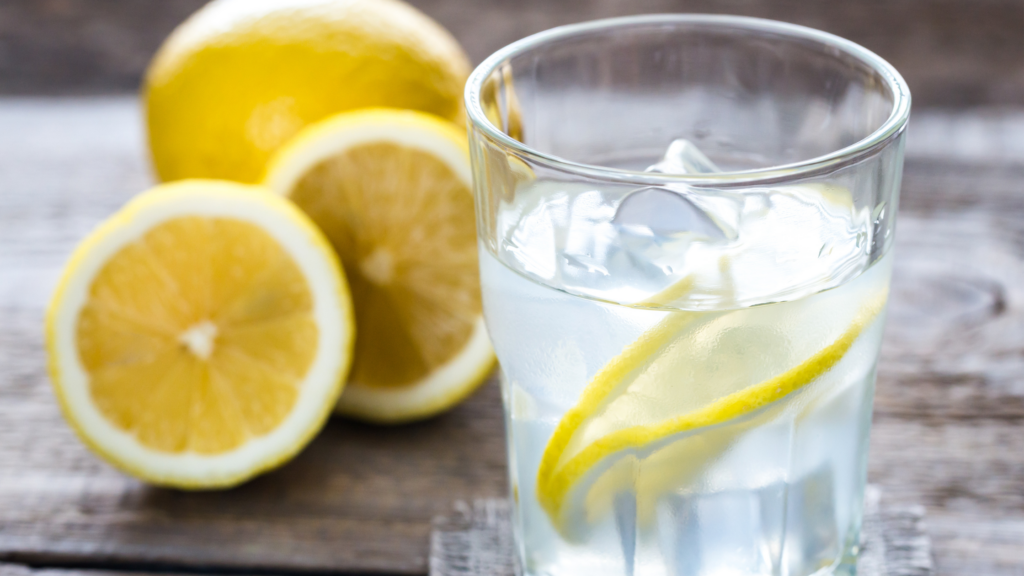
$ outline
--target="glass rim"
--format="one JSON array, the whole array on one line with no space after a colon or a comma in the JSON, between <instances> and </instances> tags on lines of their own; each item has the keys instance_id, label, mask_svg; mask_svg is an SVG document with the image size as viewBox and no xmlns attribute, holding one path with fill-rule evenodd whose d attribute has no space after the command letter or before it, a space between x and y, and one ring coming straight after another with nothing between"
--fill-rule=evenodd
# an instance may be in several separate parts
<instances>
[{"instance_id":1,"label":"glass rim","mask_svg":"<svg viewBox=\"0 0 1024 576\"><path fill-rule=\"evenodd\" d=\"M474 69L467 81L464 94L467 115L473 126L481 131L490 139L521 156L560 171L598 179L654 185L665 184L712 185L746 184L811 175L852 163L881 147L905 128L910 113L911 95L905 80L890 63L861 45L830 33L807 27L768 19L742 16L706 14L649 14L602 19L555 27L529 36L512 43L493 53ZM672 175L619 169L573 161L534 149L512 138L491 123L483 111L480 96L484 83L506 61L542 45L592 32L636 25L667 23L688 24L696 23L726 26L742 30L769 32L792 38L808 40L834 48L860 62L884 79L893 96L893 108L886 121L866 137L846 147L809 159L763 168L707 174Z\"/></svg>"}]
</instances>

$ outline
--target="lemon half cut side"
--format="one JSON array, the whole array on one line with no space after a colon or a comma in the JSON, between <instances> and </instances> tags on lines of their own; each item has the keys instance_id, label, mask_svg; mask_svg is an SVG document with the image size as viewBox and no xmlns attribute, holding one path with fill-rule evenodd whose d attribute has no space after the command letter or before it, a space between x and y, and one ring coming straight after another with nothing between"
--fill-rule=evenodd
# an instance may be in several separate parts
<instances>
[{"instance_id":1,"label":"lemon half cut side","mask_svg":"<svg viewBox=\"0 0 1024 576\"><path fill-rule=\"evenodd\" d=\"M264 184L295 202L320 226L338 253L352 287L358 333L353 367L338 412L358 418L381 423L399 423L432 416L460 402L484 382L496 361L483 323L471 174L466 135L461 128L432 115L407 110L373 109L340 114L305 129L270 161Z\"/></svg>"},{"instance_id":2,"label":"lemon half cut side","mask_svg":"<svg viewBox=\"0 0 1024 576\"><path fill-rule=\"evenodd\" d=\"M76 249L47 311L46 328L51 380L67 420L89 446L120 468L154 484L196 489L231 486L287 461L307 444L322 426L341 391L352 357L354 323L348 287L334 252L312 222L293 205L262 188L226 182L193 180L159 186L137 197L97 229Z\"/></svg>"}]
</instances>

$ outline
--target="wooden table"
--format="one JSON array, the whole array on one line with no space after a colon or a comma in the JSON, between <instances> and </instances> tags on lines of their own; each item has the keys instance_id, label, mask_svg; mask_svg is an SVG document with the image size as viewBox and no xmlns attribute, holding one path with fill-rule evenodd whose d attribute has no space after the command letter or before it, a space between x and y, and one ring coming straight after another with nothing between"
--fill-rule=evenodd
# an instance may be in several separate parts
<instances>
[{"instance_id":1,"label":"wooden table","mask_svg":"<svg viewBox=\"0 0 1024 576\"><path fill-rule=\"evenodd\" d=\"M190 493L149 487L119 473L89 453L62 420L47 381L42 346L42 314L59 270L74 245L98 222L150 183L137 108L129 98L0 100L0 563L0 575L60 574L86 569L179 572L360 572L425 573L431 517L449 512L453 500L500 496L505 492L504 446L499 395L494 381L459 408L430 422L395 428L377 428L334 419L305 452L285 467L228 492ZM869 476L893 499L926 504L939 574L1024 574L1024 112L917 115L912 122L898 232L896 274L879 381Z\"/></svg>"}]
</instances>

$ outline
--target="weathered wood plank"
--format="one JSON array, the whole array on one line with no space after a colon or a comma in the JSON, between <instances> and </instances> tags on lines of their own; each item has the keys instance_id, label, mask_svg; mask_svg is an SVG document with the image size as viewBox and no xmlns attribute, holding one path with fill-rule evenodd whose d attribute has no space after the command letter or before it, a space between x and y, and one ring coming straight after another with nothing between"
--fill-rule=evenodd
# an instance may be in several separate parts
<instances>
[{"instance_id":1,"label":"weathered wood plank","mask_svg":"<svg viewBox=\"0 0 1024 576\"><path fill-rule=\"evenodd\" d=\"M862 0L855 2L840 0L764 0L756 3L743 0L504 0L484 2L462 2L450 0L414 0L410 2L445 25L461 42L475 63L513 40L553 26L599 18L642 13L675 12L726 13L772 18L824 29L859 42L891 61L908 79L917 105L936 106L1022 105L1024 97L1024 4L1017 0ZM150 56L174 26L203 4L206 0L5 0L0 6L0 93L34 94L91 93L134 90Z\"/></svg>"},{"instance_id":2,"label":"weathered wood plank","mask_svg":"<svg viewBox=\"0 0 1024 576\"><path fill-rule=\"evenodd\" d=\"M0 484L0 558L41 565L52 563L86 566L137 565L273 570L372 570L414 573L425 571L429 518L445 510L456 495L498 496L502 493L504 468L497 395L493 385L466 405L432 423L386 431L339 421L331 422L318 439L297 459L284 468L232 491L202 494L185 493L145 486L110 469L80 448L54 412L46 418L22 418L3 410L5 442L18 442L43 452L27 460L6 452L3 465L7 472ZM49 435L46 441L28 438Z\"/></svg>"},{"instance_id":3,"label":"weathered wood plank","mask_svg":"<svg viewBox=\"0 0 1024 576\"><path fill-rule=\"evenodd\" d=\"M127 571L91 570L69 569L35 569L25 565L0 562L0 576L155 576L156 573L151 573Z\"/></svg>"},{"instance_id":4,"label":"weathered wood plank","mask_svg":"<svg viewBox=\"0 0 1024 576\"><path fill-rule=\"evenodd\" d=\"M959 511L954 513L928 514L928 529L934 541L941 541L942 551L933 546L945 574L955 575L1021 576L1021 549L1024 542L1024 524L1019 517L1009 519L993 517L990 511L975 514Z\"/></svg>"},{"instance_id":5,"label":"weathered wood plank","mask_svg":"<svg viewBox=\"0 0 1024 576\"><path fill-rule=\"evenodd\" d=\"M429 423L384 429L334 419L301 455L284 468L229 492L189 493L150 487L123 475L88 453L61 419L42 371L38 314L8 314L3 333L16 335L19 345L0 347L0 366L5 366L0 407L0 559L36 564L111 565L160 565L270 570L372 570L408 573L424 572L430 518L447 510L452 500L465 494L491 498L504 494L504 444L501 434L500 401L494 381L463 406ZM10 387L5 368L16 366Z\"/></svg>"},{"instance_id":6,"label":"weathered wood plank","mask_svg":"<svg viewBox=\"0 0 1024 576\"><path fill-rule=\"evenodd\" d=\"M69 251L94 225L149 183L138 112L132 100L103 98L86 100L0 100L0 560L42 565L158 567L162 570L227 569L426 572L430 518L448 511L453 501L502 496L505 492L504 447L499 396L494 382L457 410L431 422L398 428L375 428L335 419L295 462L235 490L213 493L187 493L148 487L119 473L88 453L63 422L50 392L43 363L41 319L50 290ZM913 120L898 234L896 275L878 388L870 474L894 500L926 504L938 574L1021 574L1024 562L1024 350L1024 159L998 153L967 155L915 141L915 129L934 139L938 123L956 124L969 133L981 127L977 141L997 152L1019 144L991 126L1024 118L1021 113L1003 112L994 123L991 115L924 115Z\"/></svg>"}]
</instances>

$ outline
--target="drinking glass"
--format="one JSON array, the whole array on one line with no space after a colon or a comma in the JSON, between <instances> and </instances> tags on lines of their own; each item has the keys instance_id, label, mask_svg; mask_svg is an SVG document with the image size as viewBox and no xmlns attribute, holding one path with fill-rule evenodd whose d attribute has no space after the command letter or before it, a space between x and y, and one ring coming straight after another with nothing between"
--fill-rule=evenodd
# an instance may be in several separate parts
<instances>
[{"instance_id":1,"label":"drinking glass","mask_svg":"<svg viewBox=\"0 0 1024 576\"><path fill-rule=\"evenodd\" d=\"M476 68L466 89L475 189L484 316L501 365L516 553L519 572L528 575L763 575L854 574L858 549L875 374L892 266L892 247L911 94L896 69L863 47L827 33L773 21L728 16L652 15L589 22L545 31L501 49Z\"/></svg>"}]
</instances>

